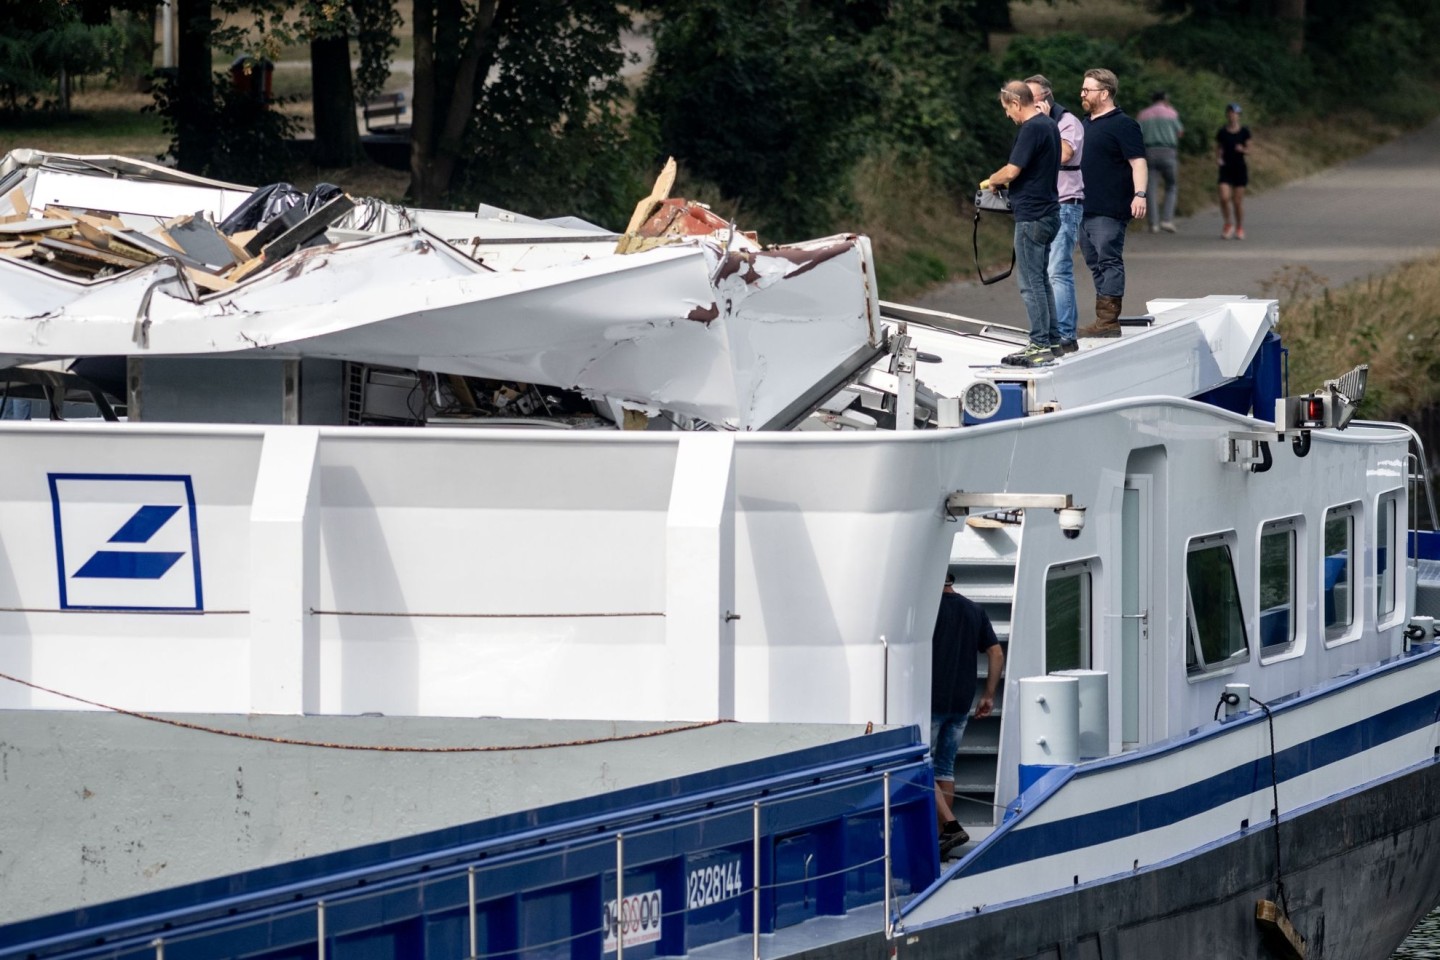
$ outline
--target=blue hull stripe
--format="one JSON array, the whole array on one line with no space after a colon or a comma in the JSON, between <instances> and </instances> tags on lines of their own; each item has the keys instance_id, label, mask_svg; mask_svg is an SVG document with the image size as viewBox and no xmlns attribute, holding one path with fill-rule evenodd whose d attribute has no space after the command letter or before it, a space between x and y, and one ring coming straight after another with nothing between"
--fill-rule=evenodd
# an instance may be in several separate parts
<instances>
[{"instance_id":1,"label":"blue hull stripe","mask_svg":"<svg viewBox=\"0 0 1440 960\"><path fill-rule=\"evenodd\" d=\"M970 876L1131 836L1142 832L1164 828L1271 786L1269 752L1253 760L1167 793L1049 823L1011 831L955 875ZM1280 784L1440 722L1440 693L1432 693L1285 749L1276 754L1276 774Z\"/></svg>"}]
</instances>

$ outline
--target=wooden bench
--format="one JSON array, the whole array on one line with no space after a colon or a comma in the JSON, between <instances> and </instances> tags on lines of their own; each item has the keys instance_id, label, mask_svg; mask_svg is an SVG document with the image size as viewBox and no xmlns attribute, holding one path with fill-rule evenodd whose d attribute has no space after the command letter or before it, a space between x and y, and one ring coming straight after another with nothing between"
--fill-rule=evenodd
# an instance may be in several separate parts
<instances>
[{"instance_id":1,"label":"wooden bench","mask_svg":"<svg viewBox=\"0 0 1440 960\"><path fill-rule=\"evenodd\" d=\"M396 132L404 126L398 119L406 114L405 95L402 91L382 95L364 104L363 114L367 132L376 132L373 120L391 117L390 122L380 128L385 132Z\"/></svg>"}]
</instances>

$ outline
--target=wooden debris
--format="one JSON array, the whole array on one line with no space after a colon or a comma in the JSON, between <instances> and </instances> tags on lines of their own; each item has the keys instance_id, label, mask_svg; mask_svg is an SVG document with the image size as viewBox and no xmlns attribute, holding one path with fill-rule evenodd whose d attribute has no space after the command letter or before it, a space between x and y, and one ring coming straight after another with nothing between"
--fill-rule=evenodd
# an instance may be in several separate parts
<instances>
[{"instance_id":1,"label":"wooden debris","mask_svg":"<svg viewBox=\"0 0 1440 960\"><path fill-rule=\"evenodd\" d=\"M105 266L116 267L128 270L144 264L143 262L111 251L99 249L88 244L47 237L39 241L39 246L80 264L94 267L96 271Z\"/></svg>"},{"instance_id":2,"label":"wooden debris","mask_svg":"<svg viewBox=\"0 0 1440 960\"><path fill-rule=\"evenodd\" d=\"M1304 939L1294 927L1288 917L1275 902L1262 899L1256 903L1256 920L1266 941L1276 953L1288 960L1306 960L1306 944Z\"/></svg>"},{"instance_id":3,"label":"wooden debris","mask_svg":"<svg viewBox=\"0 0 1440 960\"><path fill-rule=\"evenodd\" d=\"M49 218L29 218L24 220L0 225L0 235L11 235L42 234L57 231L67 231L76 225L76 221L72 219L64 220Z\"/></svg>"},{"instance_id":4,"label":"wooden debris","mask_svg":"<svg viewBox=\"0 0 1440 960\"><path fill-rule=\"evenodd\" d=\"M267 265L266 259L262 256L256 256L245 262L229 272L226 276L232 283L238 283L260 268Z\"/></svg>"},{"instance_id":5,"label":"wooden debris","mask_svg":"<svg viewBox=\"0 0 1440 960\"><path fill-rule=\"evenodd\" d=\"M24 218L29 217L30 205L26 196L22 188L18 186L12 190L8 196L9 201L15 213Z\"/></svg>"},{"instance_id":6,"label":"wooden debris","mask_svg":"<svg viewBox=\"0 0 1440 960\"><path fill-rule=\"evenodd\" d=\"M0 243L0 256L20 258L26 258L36 251L37 245L32 243L14 242Z\"/></svg>"},{"instance_id":7,"label":"wooden debris","mask_svg":"<svg viewBox=\"0 0 1440 960\"><path fill-rule=\"evenodd\" d=\"M179 249L193 260L203 264L212 271L222 271L234 265L238 259L247 259L243 256L237 257L216 226L203 215L204 214L182 217L165 226L162 237Z\"/></svg>"}]
</instances>

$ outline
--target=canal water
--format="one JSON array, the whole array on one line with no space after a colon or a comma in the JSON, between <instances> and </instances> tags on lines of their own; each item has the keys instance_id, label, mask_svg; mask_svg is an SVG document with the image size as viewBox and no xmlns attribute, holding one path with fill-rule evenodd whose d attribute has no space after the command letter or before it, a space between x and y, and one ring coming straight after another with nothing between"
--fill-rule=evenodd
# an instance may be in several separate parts
<instances>
[{"instance_id":1,"label":"canal water","mask_svg":"<svg viewBox=\"0 0 1440 960\"><path fill-rule=\"evenodd\" d=\"M1440 960L1440 908L1421 921L1399 948L1392 956L1392 960Z\"/></svg>"}]
</instances>

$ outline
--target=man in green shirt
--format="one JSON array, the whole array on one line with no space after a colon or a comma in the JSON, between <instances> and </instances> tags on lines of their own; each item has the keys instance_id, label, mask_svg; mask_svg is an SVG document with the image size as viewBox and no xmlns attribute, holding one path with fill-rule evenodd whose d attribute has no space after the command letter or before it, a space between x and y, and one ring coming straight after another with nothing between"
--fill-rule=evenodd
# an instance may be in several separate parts
<instances>
[{"instance_id":1,"label":"man in green shirt","mask_svg":"<svg viewBox=\"0 0 1440 960\"><path fill-rule=\"evenodd\" d=\"M1163 214L1159 202L1150 202L1148 213L1150 233L1177 231L1173 221L1177 201L1178 148L1184 129L1177 112L1168 100L1167 92L1161 90L1152 94L1152 104L1139 112L1136 118L1141 128L1149 170L1158 172L1165 185L1165 196ZM1155 181L1151 179L1152 191Z\"/></svg>"}]
</instances>

